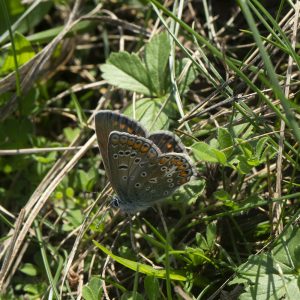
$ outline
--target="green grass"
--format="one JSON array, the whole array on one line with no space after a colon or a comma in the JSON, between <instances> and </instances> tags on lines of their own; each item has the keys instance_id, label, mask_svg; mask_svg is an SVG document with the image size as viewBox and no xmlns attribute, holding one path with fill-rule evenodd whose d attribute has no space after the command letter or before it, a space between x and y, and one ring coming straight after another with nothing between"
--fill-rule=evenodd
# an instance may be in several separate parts
<instances>
[{"instance_id":1,"label":"green grass","mask_svg":"<svg viewBox=\"0 0 300 300\"><path fill-rule=\"evenodd\" d=\"M296 299L300 298L299 163L299 46L297 35L300 8L296 1L231 1L175 2L166 6L155 0L143 2L134 1L78 2L36 2L24 5L17 1L1 1L0 48L0 218L1 237L0 258L2 267L0 273L1 299L61 299L75 299L80 296L84 299L206 299ZM109 186L93 130L94 113L103 109L119 111L141 122L150 131L169 130L181 137L199 175L157 206L130 217L109 205L113 192Z\"/></svg>"}]
</instances>

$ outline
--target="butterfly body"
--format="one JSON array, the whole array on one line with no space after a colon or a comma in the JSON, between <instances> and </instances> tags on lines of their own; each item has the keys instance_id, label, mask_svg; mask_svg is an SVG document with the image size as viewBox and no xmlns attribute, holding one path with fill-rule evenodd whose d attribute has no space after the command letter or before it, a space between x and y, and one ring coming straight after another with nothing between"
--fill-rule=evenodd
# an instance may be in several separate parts
<instances>
[{"instance_id":1,"label":"butterfly body","mask_svg":"<svg viewBox=\"0 0 300 300\"><path fill-rule=\"evenodd\" d=\"M193 168L187 155L184 147L179 138L170 132L165 131L149 134L141 124L123 115L109 111L101 111L95 115L95 122L96 132L100 150L108 177L114 190L116 195L113 199L114 206L118 206L123 211L131 213L143 210L151 206L160 200L170 195L179 187L189 181L193 174Z\"/></svg>"}]
</instances>

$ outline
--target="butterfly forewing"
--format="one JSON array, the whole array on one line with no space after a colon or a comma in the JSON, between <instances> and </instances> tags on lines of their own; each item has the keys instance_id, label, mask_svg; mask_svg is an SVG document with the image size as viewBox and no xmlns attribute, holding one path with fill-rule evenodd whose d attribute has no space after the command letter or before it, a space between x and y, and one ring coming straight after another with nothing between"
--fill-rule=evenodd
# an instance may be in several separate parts
<instances>
[{"instance_id":1,"label":"butterfly forewing","mask_svg":"<svg viewBox=\"0 0 300 300\"><path fill-rule=\"evenodd\" d=\"M146 130L137 122L123 115L107 110L99 111L95 116L95 127L97 139L104 164L107 174L111 182L112 182L111 174L111 170L109 169L108 156L109 158L108 147L109 136L112 131L127 132L139 136L146 136L147 134Z\"/></svg>"}]
</instances>

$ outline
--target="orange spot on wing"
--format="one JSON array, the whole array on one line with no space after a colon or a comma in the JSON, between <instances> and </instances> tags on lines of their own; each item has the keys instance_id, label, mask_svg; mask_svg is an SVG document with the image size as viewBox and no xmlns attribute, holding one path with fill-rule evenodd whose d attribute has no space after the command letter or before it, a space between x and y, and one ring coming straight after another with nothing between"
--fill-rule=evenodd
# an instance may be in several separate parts
<instances>
[{"instance_id":1,"label":"orange spot on wing","mask_svg":"<svg viewBox=\"0 0 300 300\"><path fill-rule=\"evenodd\" d=\"M141 143L137 142L135 142L132 147L137 150L138 149L141 147Z\"/></svg>"},{"instance_id":2,"label":"orange spot on wing","mask_svg":"<svg viewBox=\"0 0 300 300\"><path fill-rule=\"evenodd\" d=\"M131 134L132 132L133 134L133 128L132 127L128 127L127 130L127 132Z\"/></svg>"},{"instance_id":3,"label":"orange spot on wing","mask_svg":"<svg viewBox=\"0 0 300 300\"><path fill-rule=\"evenodd\" d=\"M163 165L164 164L168 161L168 159L164 157L159 160L159 164Z\"/></svg>"}]
</instances>

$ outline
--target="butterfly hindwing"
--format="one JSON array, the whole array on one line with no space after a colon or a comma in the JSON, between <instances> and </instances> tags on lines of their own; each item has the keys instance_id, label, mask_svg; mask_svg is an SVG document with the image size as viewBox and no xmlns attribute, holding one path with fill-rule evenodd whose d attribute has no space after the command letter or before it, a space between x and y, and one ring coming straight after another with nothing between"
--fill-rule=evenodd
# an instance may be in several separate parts
<instances>
[{"instance_id":1,"label":"butterfly hindwing","mask_svg":"<svg viewBox=\"0 0 300 300\"><path fill-rule=\"evenodd\" d=\"M130 134L114 131L109 135L108 151L110 154L109 159L109 163L113 180L112 185L120 200L120 208L124 211L132 212L142 210L150 206L154 203L168 196L180 186L188 181L193 173L191 165L186 155L181 153L174 153L162 154L160 150L151 140Z\"/></svg>"},{"instance_id":2,"label":"butterfly hindwing","mask_svg":"<svg viewBox=\"0 0 300 300\"><path fill-rule=\"evenodd\" d=\"M170 132L166 131L160 131L150 134L148 138L153 141L156 146L164 153L172 152L179 153L186 153L186 150L180 139L174 134Z\"/></svg>"}]
</instances>

